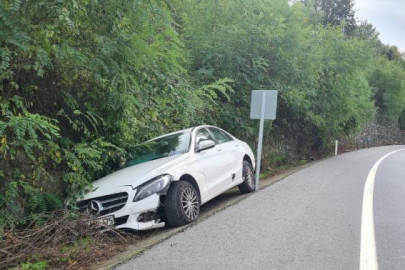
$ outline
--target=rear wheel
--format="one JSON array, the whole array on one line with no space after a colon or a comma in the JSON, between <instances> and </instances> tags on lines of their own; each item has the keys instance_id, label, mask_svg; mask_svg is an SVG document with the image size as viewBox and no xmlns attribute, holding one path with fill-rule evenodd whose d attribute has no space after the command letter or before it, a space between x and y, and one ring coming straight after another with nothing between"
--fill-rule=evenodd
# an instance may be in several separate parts
<instances>
[{"instance_id":1,"label":"rear wheel","mask_svg":"<svg viewBox=\"0 0 405 270\"><path fill-rule=\"evenodd\" d=\"M248 161L244 160L243 163L243 169L242 173L243 179L244 181L238 186L239 190L243 193L250 193L254 191L255 191L255 182L253 170L252 166Z\"/></svg>"},{"instance_id":2,"label":"rear wheel","mask_svg":"<svg viewBox=\"0 0 405 270\"><path fill-rule=\"evenodd\" d=\"M199 217L200 209L200 198L198 193L194 187L189 182L184 181L174 182L172 183L166 198L165 205L165 215L168 226L174 227L181 226L195 221Z\"/></svg>"}]
</instances>

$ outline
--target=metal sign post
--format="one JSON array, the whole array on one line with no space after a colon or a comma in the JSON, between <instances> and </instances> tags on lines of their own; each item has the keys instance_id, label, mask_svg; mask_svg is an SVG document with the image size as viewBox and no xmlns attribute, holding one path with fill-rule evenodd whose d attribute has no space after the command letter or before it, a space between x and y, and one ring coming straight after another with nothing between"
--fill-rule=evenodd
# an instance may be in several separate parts
<instances>
[{"instance_id":1,"label":"metal sign post","mask_svg":"<svg viewBox=\"0 0 405 270\"><path fill-rule=\"evenodd\" d=\"M263 138L264 122L265 119L269 119L274 120L276 117L277 100L277 96L278 92L275 90L254 90L252 93L251 106L250 117L253 119L260 119L260 123L258 143L257 158L256 167L255 186L256 192L259 188L259 182L261 161L262 151Z\"/></svg>"}]
</instances>

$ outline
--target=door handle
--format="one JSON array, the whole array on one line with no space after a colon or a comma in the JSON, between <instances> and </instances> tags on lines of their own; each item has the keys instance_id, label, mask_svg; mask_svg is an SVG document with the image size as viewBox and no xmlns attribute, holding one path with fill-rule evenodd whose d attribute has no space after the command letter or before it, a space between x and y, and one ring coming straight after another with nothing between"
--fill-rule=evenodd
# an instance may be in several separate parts
<instances>
[{"instance_id":1,"label":"door handle","mask_svg":"<svg viewBox=\"0 0 405 270\"><path fill-rule=\"evenodd\" d=\"M236 147L237 147L240 145L238 144L233 145Z\"/></svg>"},{"instance_id":2,"label":"door handle","mask_svg":"<svg viewBox=\"0 0 405 270\"><path fill-rule=\"evenodd\" d=\"M222 151L222 148L217 148L218 153L219 152Z\"/></svg>"}]
</instances>

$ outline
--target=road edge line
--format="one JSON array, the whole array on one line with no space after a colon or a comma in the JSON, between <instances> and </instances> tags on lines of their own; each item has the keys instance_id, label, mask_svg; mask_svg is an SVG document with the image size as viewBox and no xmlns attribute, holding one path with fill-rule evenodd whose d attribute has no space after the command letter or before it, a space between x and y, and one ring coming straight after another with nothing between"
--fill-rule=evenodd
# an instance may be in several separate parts
<instances>
[{"instance_id":1,"label":"road edge line","mask_svg":"<svg viewBox=\"0 0 405 270\"><path fill-rule=\"evenodd\" d=\"M376 246L375 235L374 217L373 210L373 203L375 180L377 170L382 161L393 154L405 150L405 149L400 149L389 153L384 156L377 161L369 172L366 182L363 195L362 213L361 222L361 230L360 253L360 261L359 270L378 270L378 266Z\"/></svg>"}]
</instances>

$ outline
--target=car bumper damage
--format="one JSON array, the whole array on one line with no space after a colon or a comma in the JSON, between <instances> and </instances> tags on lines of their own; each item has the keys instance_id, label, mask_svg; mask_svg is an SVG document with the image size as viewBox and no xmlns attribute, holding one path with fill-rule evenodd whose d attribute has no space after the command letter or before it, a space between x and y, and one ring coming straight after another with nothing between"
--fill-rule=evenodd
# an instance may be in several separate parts
<instances>
[{"instance_id":1,"label":"car bumper damage","mask_svg":"<svg viewBox=\"0 0 405 270\"><path fill-rule=\"evenodd\" d=\"M86 196L86 199L78 202L78 206L81 211L86 211L97 216L100 220L102 222L108 225L111 225L118 229L148 230L151 229L164 227L165 223L163 220L163 205L161 199L161 195L154 194L140 201L134 202L133 201L136 191L129 187L123 188L125 189L116 190L112 193L106 195L98 194L95 196Z\"/></svg>"},{"instance_id":2,"label":"car bumper damage","mask_svg":"<svg viewBox=\"0 0 405 270\"><path fill-rule=\"evenodd\" d=\"M154 194L141 201L135 203L131 203L123 213L123 214L128 213L130 214L126 223L121 225L117 225L116 228L121 229L126 229L124 228L139 230L145 230L164 227L165 223L161 221L162 215L160 208L161 207L160 196L156 194ZM120 215L119 211L116 215Z\"/></svg>"}]
</instances>

